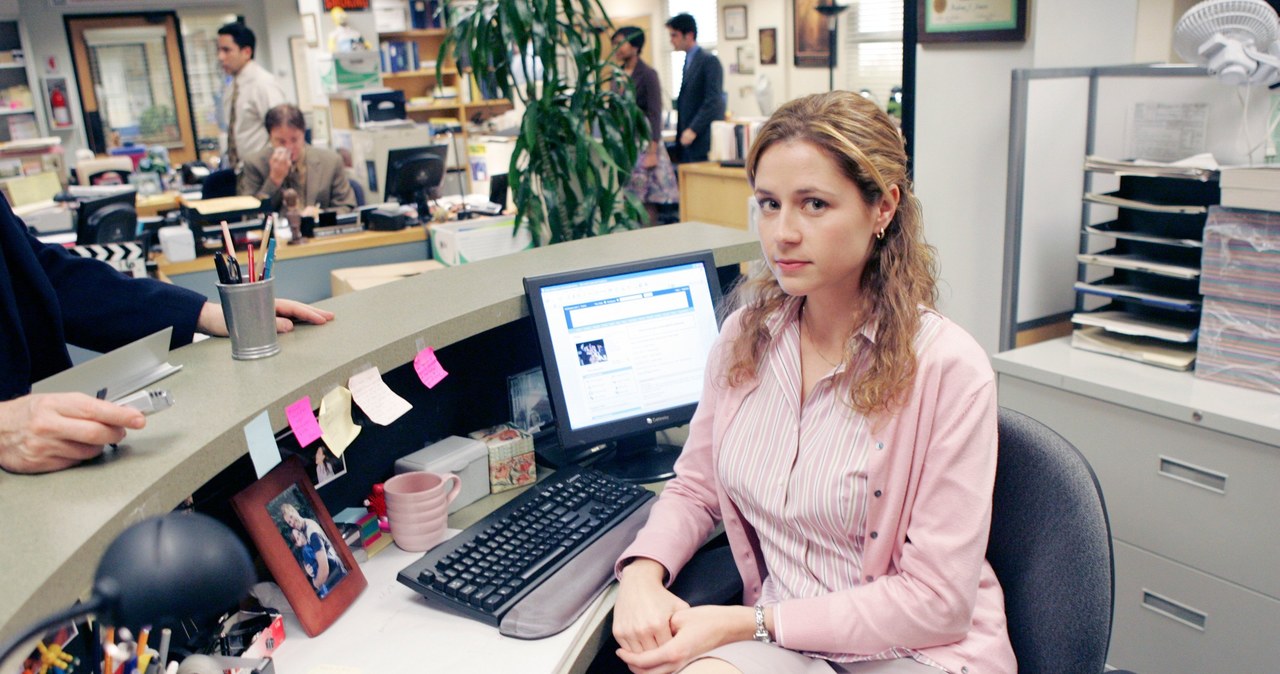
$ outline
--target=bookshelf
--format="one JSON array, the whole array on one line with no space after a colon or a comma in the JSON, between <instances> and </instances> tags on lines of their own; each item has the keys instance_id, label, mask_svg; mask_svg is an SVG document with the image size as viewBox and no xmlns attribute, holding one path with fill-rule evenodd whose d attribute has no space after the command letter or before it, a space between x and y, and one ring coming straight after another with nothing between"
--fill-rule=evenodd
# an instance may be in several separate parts
<instances>
[{"instance_id":1,"label":"bookshelf","mask_svg":"<svg viewBox=\"0 0 1280 674\"><path fill-rule=\"evenodd\" d=\"M382 82L384 86L404 92L406 100L406 112L411 119L422 122L445 117L455 120L465 128L466 123L501 113L511 109L511 103L504 99L484 99L468 70L460 70L450 56L437 71L437 63L441 46L447 37L447 28L419 28L408 30L379 33L379 47L384 53ZM390 52L406 53L405 59L392 64L386 56Z\"/></svg>"},{"instance_id":2,"label":"bookshelf","mask_svg":"<svg viewBox=\"0 0 1280 674\"><path fill-rule=\"evenodd\" d=\"M39 113L36 102L41 94L34 78L30 77L25 56L23 30L17 20L0 20L0 142L31 139L45 135L45 124Z\"/></svg>"}]
</instances>

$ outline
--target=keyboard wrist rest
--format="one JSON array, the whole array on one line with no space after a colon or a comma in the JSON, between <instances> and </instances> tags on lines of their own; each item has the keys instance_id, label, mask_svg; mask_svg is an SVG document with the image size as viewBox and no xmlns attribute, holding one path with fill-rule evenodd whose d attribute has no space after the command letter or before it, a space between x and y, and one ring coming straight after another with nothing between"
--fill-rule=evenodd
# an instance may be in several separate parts
<instances>
[{"instance_id":1,"label":"keyboard wrist rest","mask_svg":"<svg viewBox=\"0 0 1280 674\"><path fill-rule=\"evenodd\" d=\"M499 625L499 632L507 636L524 639L537 639L557 634L572 624L613 580L613 570L617 558L634 539L636 534L643 526L656 499L649 499L635 511L578 554L509 610Z\"/></svg>"}]
</instances>

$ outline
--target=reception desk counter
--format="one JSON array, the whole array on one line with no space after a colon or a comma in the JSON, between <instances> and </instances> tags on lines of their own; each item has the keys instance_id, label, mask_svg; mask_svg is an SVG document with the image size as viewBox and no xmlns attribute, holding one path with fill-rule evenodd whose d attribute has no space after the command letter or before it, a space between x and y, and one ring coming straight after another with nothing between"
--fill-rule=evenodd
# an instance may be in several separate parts
<instances>
[{"instance_id":1,"label":"reception desk counter","mask_svg":"<svg viewBox=\"0 0 1280 674\"><path fill-rule=\"evenodd\" d=\"M0 638L11 636L20 628L87 595L98 560L110 541L128 525L147 517L168 512L248 451L242 426L266 409L274 429L286 428L285 407L306 394L314 402L355 373L374 365L385 372L411 361L421 345L440 349L528 315L522 284L524 276L706 249L713 250L717 266L733 265L759 257L759 243L747 232L699 223L682 223L550 246L452 268L325 300L319 305L336 312L337 320L326 326L303 326L280 338L281 354L260 361L233 361L227 339L209 339L170 353L170 362L183 368L157 385L172 392L176 405L149 418L147 428L131 434L113 458L48 475L24 476L0 473L0 509L5 519L0 554ZM468 376L463 368L454 366L452 376Z\"/></svg>"}]
</instances>

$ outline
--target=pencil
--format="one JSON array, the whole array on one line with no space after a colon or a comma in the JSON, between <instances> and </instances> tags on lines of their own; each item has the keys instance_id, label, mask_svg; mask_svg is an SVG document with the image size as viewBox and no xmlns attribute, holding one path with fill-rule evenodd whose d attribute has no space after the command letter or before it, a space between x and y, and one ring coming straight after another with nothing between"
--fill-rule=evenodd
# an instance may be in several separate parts
<instances>
[{"instance_id":1,"label":"pencil","mask_svg":"<svg viewBox=\"0 0 1280 674\"><path fill-rule=\"evenodd\" d=\"M221 227L228 255L233 258L235 257L235 250L229 228L227 223L225 220L221 222Z\"/></svg>"},{"instance_id":2,"label":"pencil","mask_svg":"<svg viewBox=\"0 0 1280 674\"><path fill-rule=\"evenodd\" d=\"M248 282L252 283L256 281L255 276L255 255L253 246L251 244L247 246L248 270Z\"/></svg>"},{"instance_id":3,"label":"pencil","mask_svg":"<svg viewBox=\"0 0 1280 674\"><path fill-rule=\"evenodd\" d=\"M272 225L272 215L264 216L264 225L261 239L259 244L258 255L258 259L265 262L266 249L268 244L268 240L272 235L273 230Z\"/></svg>"}]
</instances>

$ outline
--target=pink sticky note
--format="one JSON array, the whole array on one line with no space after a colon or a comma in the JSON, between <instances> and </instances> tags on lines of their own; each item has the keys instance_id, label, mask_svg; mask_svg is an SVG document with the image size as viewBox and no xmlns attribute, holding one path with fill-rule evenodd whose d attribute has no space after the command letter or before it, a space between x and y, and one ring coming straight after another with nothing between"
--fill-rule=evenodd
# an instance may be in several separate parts
<instances>
[{"instance_id":1,"label":"pink sticky note","mask_svg":"<svg viewBox=\"0 0 1280 674\"><path fill-rule=\"evenodd\" d=\"M426 347L415 356L414 363L415 370L420 379L428 388L432 388L448 375L438 360L432 348Z\"/></svg>"},{"instance_id":2,"label":"pink sticky note","mask_svg":"<svg viewBox=\"0 0 1280 674\"><path fill-rule=\"evenodd\" d=\"M313 411L309 396L305 396L286 408L286 414L288 422L298 442L300 447L305 447L321 437L322 430Z\"/></svg>"}]
</instances>

